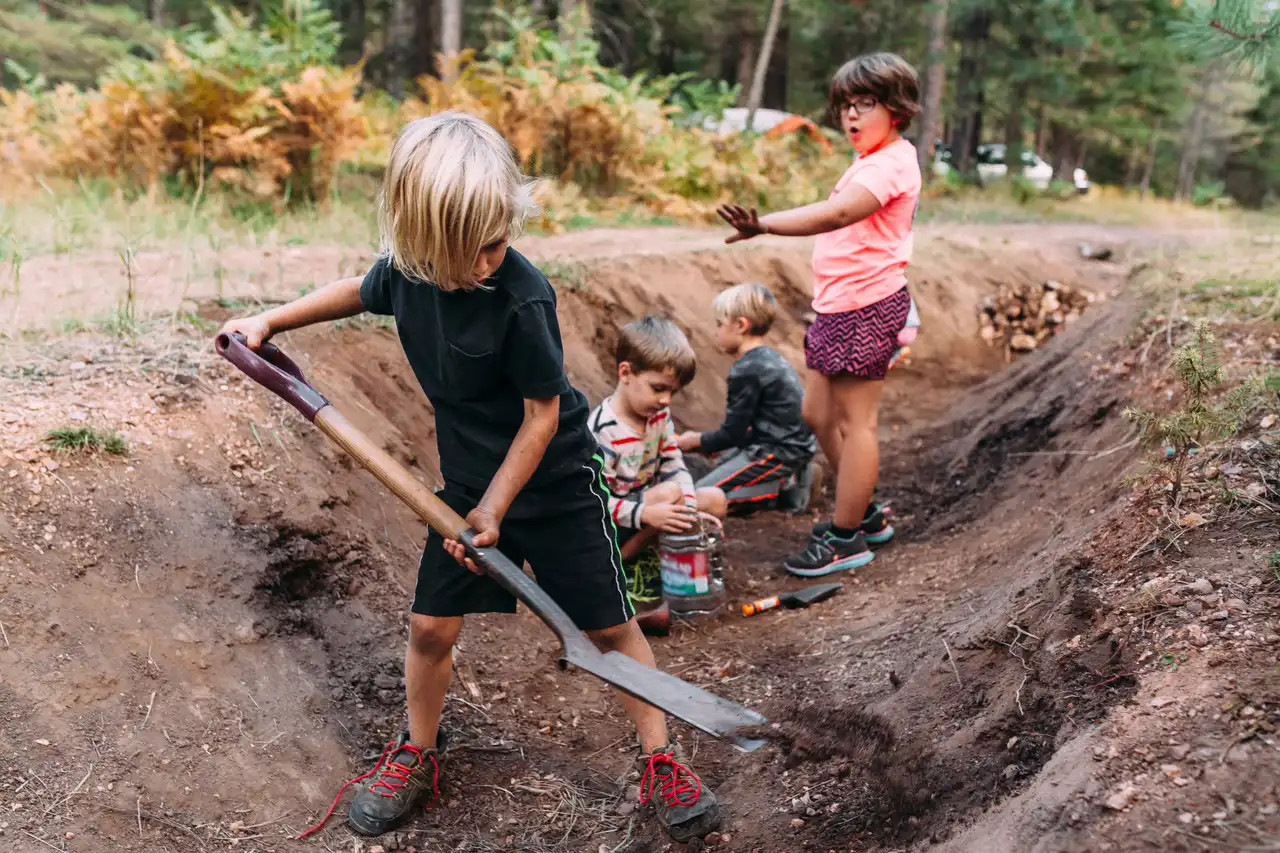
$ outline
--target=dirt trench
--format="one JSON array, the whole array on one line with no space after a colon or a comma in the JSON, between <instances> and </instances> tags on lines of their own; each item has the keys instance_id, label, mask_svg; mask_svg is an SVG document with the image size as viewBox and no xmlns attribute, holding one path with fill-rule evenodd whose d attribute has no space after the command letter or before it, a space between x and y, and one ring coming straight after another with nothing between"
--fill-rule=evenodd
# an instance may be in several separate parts
<instances>
[{"instance_id":1,"label":"dirt trench","mask_svg":"<svg viewBox=\"0 0 1280 853\"><path fill-rule=\"evenodd\" d=\"M6 642L0 653L0 799L11 802L0 840L66 850L353 849L339 823L308 844L290 841L402 725L404 615L425 530L310 427L209 356L200 337L182 334L129 355L83 336L54 344L54 359L88 366L20 392L22 427L31 429L97 399L88 417L131 424L132 458L44 461L29 443L10 452L1 486L0 575ZM1123 293L1092 310L1042 350L1011 365L977 338L977 305L1002 282L1056 278L1118 295L1124 264L1076 265L1070 228L1041 246L960 233L925 236L912 284L925 324L912 364L894 373L887 390L881 497L892 501L899 538L834 599L812 610L779 612L748 620L729 615L683 627L655 646L663 667L763 711L779 723L777 746L746 757L681 727L678 732L695 764L720 793L729 816L717 849L748 851L879 849L1027 850L1062 826L1095 724L1136 689L1125 642L1102 624L1096 580L1115 556L1098 535L1122 506L1117 470L1125 459L1121 388L1094 375L1131 329L1133 308ZM439 808L383 843L390 849L645 851L667 848L651 821L638 820L625 795L632 747L621 711L597 683L553 669L553 637L523 609L516 617L478 617L464 630L446 721L457 747ZM775 335L780 351L798 363L807 282L804 250L770 245L742 253L709 249L585 258L555 265L568 371L595 402L608 390L615 325L648 310L670 310L688 330L700 357L699 375L675 408L691 427L710 427L721 411L728 360L712 350L710 298L726 284L754 278L773 287L785 309ZM429 411L388 329L359 325L288 335L281 343L348 415L431 484L438 478ZM730 523L728 584L734 602L801 585L778 572L779 560L804 537L812 518L763 515ZM848 750L866 719L884 728L871 757ZM1032 796L1034 819L1001 825L1002 802ZM972 845L999 824L999 846ZM165 366L140 374L129 357Z\"/></svg>"}]
</instances>

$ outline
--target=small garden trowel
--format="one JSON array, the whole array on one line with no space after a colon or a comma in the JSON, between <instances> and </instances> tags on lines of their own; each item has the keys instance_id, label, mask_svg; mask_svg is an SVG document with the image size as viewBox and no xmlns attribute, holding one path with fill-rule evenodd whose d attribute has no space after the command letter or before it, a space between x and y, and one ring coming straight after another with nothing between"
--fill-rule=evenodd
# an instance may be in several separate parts
<instances>
[{"instance_id":1,"label":"small garden trowel","mask_svg":"<svg viewBox=\"0 0 1280 853\"><path fill-rule=\"evenodd\" d=\"M743 604L741 608L744 616L750 616L782 606L789 608L803 608L831 597L843 588L841 583L828 583L809 587L801 590L784 593L752 602Z\"/></svg>"}]
</instances>

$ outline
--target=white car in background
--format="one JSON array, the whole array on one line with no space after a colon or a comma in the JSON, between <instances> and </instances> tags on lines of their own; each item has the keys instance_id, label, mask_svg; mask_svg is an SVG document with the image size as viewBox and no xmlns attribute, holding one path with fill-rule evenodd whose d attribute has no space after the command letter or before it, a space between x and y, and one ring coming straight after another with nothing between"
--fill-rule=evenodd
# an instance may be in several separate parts
<instances>
[{"instance_id":1,"label":"white car in background","mask_svg":"<svg viewBox=\"0 0 1280 853\"><path fill-rule=\"evenodd\" d=\"M1006 162L1006 146L1001 143L990 143L977 146L977 170L979 182L985 185L1005 178L1009 172ZM1040 158L1035 152L1025 149L1021 152L1022 170L1022 177L1031 183L1038 190L1047 190L1053 178L1054 170L1052 166Z\"/></svg>"},{"instance_id":2,"label":"white car in background","mask_svg":"<svg viewBox=\"0 0 1280 853\"><path fill-rule=\"evenodd\" d=\"M1001 180L1007 176L1006 147L1003 143L988 143L977 146L976 163L979 183L985 185ZM1021 153L1022 176L1040 191L1048 190L1054 175L1054 168L1032 151L1024 149ZM944 145L939 144L937 157L933 167L935 176L944 176L952 170L952 152ZM1077 193L1087 194L1091 187L1089 176L1083 168L1076 168L1073 173L1073 184Z\"/></svg>"}]
</instances>

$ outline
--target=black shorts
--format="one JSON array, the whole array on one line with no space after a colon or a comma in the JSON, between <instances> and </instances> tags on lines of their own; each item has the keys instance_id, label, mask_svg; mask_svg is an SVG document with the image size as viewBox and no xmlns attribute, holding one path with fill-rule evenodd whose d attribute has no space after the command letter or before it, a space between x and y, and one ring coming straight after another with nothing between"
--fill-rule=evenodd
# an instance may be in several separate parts
<instances>
[{"instance_id":1,"label":"black shorts","mask_svg":"<svg viewBox=\"0 0 1280 853\"><path fill-rule=\"evenodd\" d=\"M527 561L540 585L562 607L577 626L584 631L604 629L628 622L635 614L626 592L627 582L622 567L614 523L609 512L599 456L587 463L583 465L581 476L570 476L557 487L531 495L522 495L501 526L497 548L519 567ZM516 599L490 578L476 575L457 563L443 548L443 538L434 531L429 535L420 564L412 612L427 616L450 617L486 612L516 612ZM479 502L482 492L449 483L438 496L464 518Z\"/></svg>"}]
</instances>

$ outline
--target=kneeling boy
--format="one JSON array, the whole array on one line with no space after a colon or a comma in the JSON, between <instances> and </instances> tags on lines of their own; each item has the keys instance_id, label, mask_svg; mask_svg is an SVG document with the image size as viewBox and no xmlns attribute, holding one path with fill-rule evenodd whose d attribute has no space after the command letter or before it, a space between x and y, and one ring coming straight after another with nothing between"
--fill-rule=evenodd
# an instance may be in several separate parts
<instances>
[{"instance_id":1,"label":"kneeling boy","mask_svg":"<svg viewBox=\"0 0 1280 853\"><path fill-rule=\"evenodd\" d=\"M716 346L737 358L728 375L728 399L724 421L719 428L706 432L685 432L678 438L678 447L685 451L698 450L708 454L728 451L698 483L699 487L715 487L725 492L730 512L780 504L799 513L808 507L810 465L818 444L802 415L804 388L793 366L764 340L776 317L776 298L762 283L743 283L723 291L713 303L717 324Z\"/></svg>"}]
</instances>

